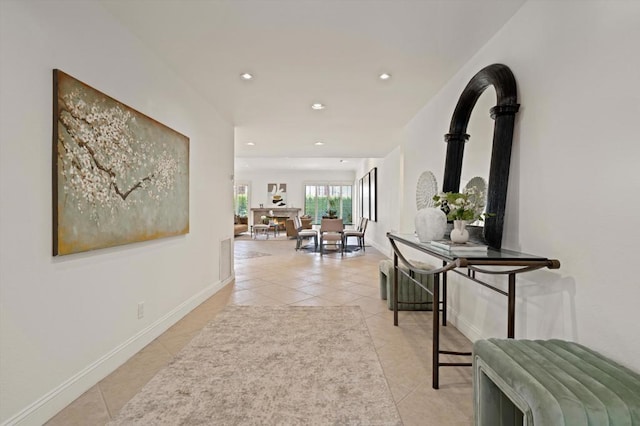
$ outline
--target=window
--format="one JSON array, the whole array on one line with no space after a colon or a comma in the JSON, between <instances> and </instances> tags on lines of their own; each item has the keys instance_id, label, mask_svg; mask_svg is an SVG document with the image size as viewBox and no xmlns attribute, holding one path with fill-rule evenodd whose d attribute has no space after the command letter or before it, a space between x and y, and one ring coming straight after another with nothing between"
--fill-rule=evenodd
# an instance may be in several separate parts
<instances>
[{"instance_id":1,"label":"window","mask_svg":"<svg viewBox=\"0 0 640 426\"><path fill-rule=\"evenodd\" d=\"M319 224L323 216L329 216L333 214L338 217L343 219L345 224L351 224L353 212L352 203L352 184L305 184L305 202L304 213L312 218L313 223Z\"/></svg>"},{"instance_id":2,"label":"window","mask_svg":"<svg viewBox=\"0 0 640 426\"><path fill-rule=\"evenodd\" d=\"M249 184L235 184L234 187L234 211L236 215L243 217L247 217L248 210L249 194Z\"/></svg>"}]
</instances>

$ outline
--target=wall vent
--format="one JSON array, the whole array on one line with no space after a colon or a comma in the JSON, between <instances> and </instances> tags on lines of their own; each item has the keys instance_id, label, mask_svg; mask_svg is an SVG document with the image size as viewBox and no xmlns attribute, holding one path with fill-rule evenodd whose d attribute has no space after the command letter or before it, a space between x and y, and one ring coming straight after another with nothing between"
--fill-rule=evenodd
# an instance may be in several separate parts
<instances>
[{"instance_id":1,"label":"wall vent","mask_svg":"<svg viewBox=\"0 0 640 426\"><path fill-rule=\"evenodd\" d=\"M220 244L220 269L219 267L220 281L223 282L231 277L232 263L233 257L232 246L232 242L230 238L222 240Z\"/></svg>"}]
</instances>

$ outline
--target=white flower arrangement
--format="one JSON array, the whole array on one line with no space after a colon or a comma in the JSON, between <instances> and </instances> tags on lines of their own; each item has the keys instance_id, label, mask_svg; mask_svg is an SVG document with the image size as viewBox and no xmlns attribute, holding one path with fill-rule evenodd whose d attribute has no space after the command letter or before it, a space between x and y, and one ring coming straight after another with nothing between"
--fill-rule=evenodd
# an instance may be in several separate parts
<instances>
[{"instance_id":1,"label":"white flower arrangement","mask_svg":"<svg viewBox=\"0 0 640 426\"><path fill-rule=\"evenodd\" d=\"M470 222L483 219L491 214L484 213L485 203L485 199L484 192L478 190L476 186L468 188L465 188L462 193L454 192L443 192L433 197L436 206L443 210L447 216L448 220L462 220Z\"/></svg>"}]
</instances>

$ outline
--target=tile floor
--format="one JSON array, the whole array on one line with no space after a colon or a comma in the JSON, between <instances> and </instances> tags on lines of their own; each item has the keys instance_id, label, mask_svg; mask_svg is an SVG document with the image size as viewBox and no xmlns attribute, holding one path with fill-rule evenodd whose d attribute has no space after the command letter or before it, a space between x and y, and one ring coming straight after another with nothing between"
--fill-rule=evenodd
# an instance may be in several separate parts
<instances>
[{"instance_id":1,"label":"tile floor","mask_svg":"<svg viewBox=\"0 0 640 426\"><path fill-rule=\"evenodd\" d=\"M399 328L392 325L393 316L379 296L379 282L378 263L384 256L372 248L342 256L336 253L327 254L321 258L319 254L308 251L295 251L295 241L282 238L256 241L240 237L235 243L235 262L236 280L208 299L115 371L93 387L50 420L46 425L102 425L115 416L126 403L198 333L200 329L227 305L291 305L316 306L359 305L362 310L404 425L468 425L472 423L473 409L471 379L471 369L467 367L447 367L440 370L441 389L431 389L431 312L400 312ZM444 349L470 350L471 343L451 325L443 329L441 344Z\"/></svg>"}]
</instances>

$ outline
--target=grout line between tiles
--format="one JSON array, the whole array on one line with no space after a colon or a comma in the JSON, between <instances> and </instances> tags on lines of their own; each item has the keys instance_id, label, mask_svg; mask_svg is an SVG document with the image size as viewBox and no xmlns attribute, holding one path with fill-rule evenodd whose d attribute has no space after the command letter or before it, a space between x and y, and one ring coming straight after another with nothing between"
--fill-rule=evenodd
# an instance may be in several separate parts
<instances>
[{"instance_id":1,"label":"grout line between tiles","mask_svg":"<svg viewBox=\"0 0 640 426\"><path fill-rule=\"evenodd\" d=\"M118 413L111 413L111 411L107 403L101 387L101 382L103 381L101 381L97 384L101 400L106 410L108 417L109 415L109 420L113 420L115 416Z\"/></svg>"}]
</instances>

